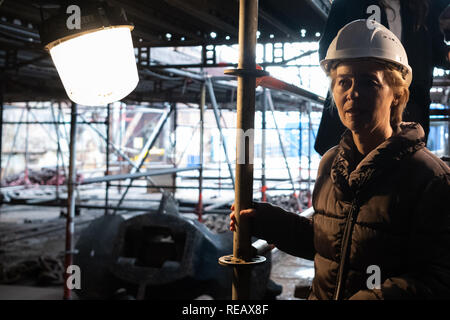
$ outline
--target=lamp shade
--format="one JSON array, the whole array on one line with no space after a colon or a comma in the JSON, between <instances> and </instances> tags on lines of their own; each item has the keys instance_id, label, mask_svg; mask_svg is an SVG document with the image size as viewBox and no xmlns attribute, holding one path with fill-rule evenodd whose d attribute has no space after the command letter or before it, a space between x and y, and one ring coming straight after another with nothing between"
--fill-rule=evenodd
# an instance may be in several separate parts
<instances>
[{"instance_id":1,"label":"lamp shade","mask_svg":"<svg viewBox=\"0 0 450 320\"><path fill-rule=\"evenodd\" d=\"M139 80L131 34L131 27L127 25L100 28L99 30L84 33L63 41L57 41L49 48L50 54L69 98L77 104L94 106L107 104L122 99L135 89Z\"/></svg>"}]
</instances>

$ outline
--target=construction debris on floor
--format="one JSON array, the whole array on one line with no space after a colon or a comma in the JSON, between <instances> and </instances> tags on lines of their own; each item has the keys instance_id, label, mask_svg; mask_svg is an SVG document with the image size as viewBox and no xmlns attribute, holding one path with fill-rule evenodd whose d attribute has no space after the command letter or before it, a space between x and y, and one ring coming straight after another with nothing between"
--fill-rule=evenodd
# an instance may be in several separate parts
<instances>
[{"instance_id":1,"label":"construction debris on floor","mask_svg":"<svg viewBox=\"0 0 450 320\"><path fill-rule=\"evenodd\" d=\"M33 185L66 185L66 172L61 168L57 170L54 168L43 168L39 170L34 170L30 169L20 173L8 176L5 180L1 182L1 186L10 186ZM81 183L83 175L82 174L77 174L76 181Z\"/></svg>"},{"instance_id":2,"label":"construction debris on floor","mask_svg":"<svg viewBox=\"0 0 450 320\"><path fill-rule=\"evenodd\" d=\"M78 252L74 257L74 262L83 270L82 289L77 292L79 298L95 299L231 299L231 270L218 264L217 257L232 253L232 234L229 230L229 214L205 214L199 223L196 215L178 213L178 203L170 196L162 196L159 213L135 213L104 216L101 210L83 210L81 215L76 217L75 239ZM46 217L38 214L40 209L35 208L27 214L13 214L18 217L15 222L7 219L8 211L0 212L1 247L0 256L0 284L25 285L36 287L61 287L63 280L64 224L66 220L61 218L57 208L52 208L54 213ZM253 270L254 299L290 299L305 298L314 273L312 262L290 256L276 249L266 255L269 261ZM290 203L288 197L280 197L282 206ZM90 235L96 234L95 242Z\"/></svg>"}]
</instances>

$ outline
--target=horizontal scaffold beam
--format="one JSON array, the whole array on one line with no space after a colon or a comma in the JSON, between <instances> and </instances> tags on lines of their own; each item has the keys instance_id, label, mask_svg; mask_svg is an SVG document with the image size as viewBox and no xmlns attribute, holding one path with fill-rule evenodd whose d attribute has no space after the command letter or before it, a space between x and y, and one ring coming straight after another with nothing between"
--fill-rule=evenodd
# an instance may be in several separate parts
<instances>
[{"instance_id":1,"label":"horizontal scaffold beam","mask_svg":"<svg viewBox=\"0 0 450 320\"><path fill-rule=\"evenodd\" d=\"M192 167L182 168L173 168L158 170L151 170L144 172L130 174L112 175L105 176L85 179L78 184L83 185L104 182L121 180L130 179L134 179L144 177L162 175L170 174L178 172L187 171L197 170L201 167L197 166Z\"/></svg>"}]
</instances>

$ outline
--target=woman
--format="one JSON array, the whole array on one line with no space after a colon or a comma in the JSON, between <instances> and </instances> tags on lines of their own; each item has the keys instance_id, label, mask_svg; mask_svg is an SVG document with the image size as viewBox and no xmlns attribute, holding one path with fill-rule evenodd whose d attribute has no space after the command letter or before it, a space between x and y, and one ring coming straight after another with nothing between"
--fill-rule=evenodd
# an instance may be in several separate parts
<instances>
[{"instance_id":1,"label":"woman","mask_svg":"<svg viewBox=\"0 0 450 320\"><path fill-rule=\"evenodd\" d=\"M397 37L385 27L373 21L357 20L343 27L332 42L321 65L331 80L331 89L340 119L347 129L338 145L329 150L321 159L313 195L314 216L310 220L267 203L254 203L254 207L240 212L241 218L245 216L251 221L252 234L273 244L285 252L308 259L314 259L315 274L309 299L385 299L450 298L450 168L425 147L424 132L419 124L402 122L402 113L408 101L408 87L412 79L412 71L408 64L405 51ZM230 229L235 231L236 223L235 215L232 211ZM379 285L371 277L375 269L379 270Z\"/></svg>"},{"instance_id":2,"label":"woman","mask_svg":"<svg viewBox=\"0 0 450 320\"><path fill-rule=\"evenodd\" d=\"M430 89L432 85L434 67L450 69L450 55L449 48L444 41L444 36L441 32L439 25L439 15L450 2L449 0L345 0L333 0L326 24L319 42L319 58L323 60L331 42L342 27L348 23L357 19L368 18L376 12L374 8L378 8L379 22L392 31L401 41L407 53L409 64L414 70L414 78L409 88L410 92L410 97L403 116L405 121L419 122L425 131L425 137L428 136L429 126ZM321 156L329 149L339 143L340 137L345 129L331 104L331 95L328 93L326 100L314 147Z\"/></svg>"}]
</instances>

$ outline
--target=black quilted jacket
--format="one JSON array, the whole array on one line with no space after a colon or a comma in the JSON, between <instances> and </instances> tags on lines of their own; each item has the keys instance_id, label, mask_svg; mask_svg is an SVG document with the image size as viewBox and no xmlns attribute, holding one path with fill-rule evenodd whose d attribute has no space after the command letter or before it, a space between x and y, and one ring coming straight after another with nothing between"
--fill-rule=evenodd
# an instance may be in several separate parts
<instances>
[{"instance_id":1,"label":"black quilted jacket","mask_svg":"<svg viewBox=\"0 0 450 320\"><path fill-rule=\"evenodd\" d=\"M413 123L402 123L393 136L381 144L362 160L356 159L356 149L350 131L345 132L339 145L329 150L321 160L313 196L314 216L310 220L267 203L254 203L259 214L252 223L252 231L255 236L265 239L287 253L304 258L314 260L315 274L309 299L425 299L450 298L450 168L423 146L424 133L420 125ZM373 273L373 266L379 267L381 284L378 289L367 285Z\"/></svg>"}]
</instances>

